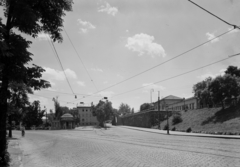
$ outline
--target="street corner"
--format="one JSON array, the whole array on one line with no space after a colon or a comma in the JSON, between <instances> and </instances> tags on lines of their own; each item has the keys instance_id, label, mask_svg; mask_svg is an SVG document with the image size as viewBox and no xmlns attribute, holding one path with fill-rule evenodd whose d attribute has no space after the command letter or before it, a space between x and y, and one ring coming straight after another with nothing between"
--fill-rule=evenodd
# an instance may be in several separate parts
<instances>
[{"instance_id":1,"label":"street corner","mask_svg":"<svg viewBox=\"0 0 240 167\"><path fill-rule=\"evenodd\" d=\"M23 166L22 163L23 152L20 147L20 146L19 142L20 143L19 139L15 138L12 138L7 141L9 141L8 146L8 150L10 157L10 164L9 162L10 167L21 167Z\"/></svg>"}]
</instances>

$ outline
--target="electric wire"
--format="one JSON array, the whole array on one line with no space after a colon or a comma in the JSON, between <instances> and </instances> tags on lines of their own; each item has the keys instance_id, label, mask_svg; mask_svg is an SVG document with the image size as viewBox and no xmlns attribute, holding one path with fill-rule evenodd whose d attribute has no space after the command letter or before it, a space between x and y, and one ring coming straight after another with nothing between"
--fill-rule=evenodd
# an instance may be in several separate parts
<instances>
[{"instance_id":1,"label":"electric wire","mask_svg":"<svg viewBox=\"0 0 240 167\"><path fill-rule=\"evenodd\" d=\"M55 52L57 57L59 61L59 63L62 69L68 84L73 94L75 94L71 86L66 74L60 59L55 47L51 39L51 43Z\"/></svg>"},{"instance_id":2,"label":"electric wire","mask_svg":"<svg viewBox=\"0 0 240 167\"><path fill-rule=\"evenodd\" d=\"M151 70L156 68L173 60L186 54L187 53L188 53L206 44L224 35L229 33L235 29L235 26L234 28L223 33L219 35L200 44L195 46L190 49L188 49L188 50L181 53L163 62L150 68L139 73L132 76L117 83L105 88L98 91L92 94L85 97L89 97L96 94L100 92L108 89L118 85L129 80L134 78L138 76Z\"/></svg>"},{"instance_id":3,"label":"electric wire","mask_svg":"<svg viewBox=\"0 0 240 167\"><path fill-rule=\"evenodd\" d=\"M232 57L240 55L240 53L236 53L238 54L234 54L229 56L228 57L217 61L203 66L197 68L183 73L167 78L153 83L143 86L127 91L119 94L117 94L111 97L111 98L124 94L135 91L136 90L141 89L148 86L156 84L162 82L173 79L174 78L175 78L191 73L198 70L212 65L226 60L232 58Z\"/></svg>"},{"instance_id":4,"label":"electric wire","mask_svg":"<svg viewBox=\"0 0 240 167\"><path fill-rule=\"evenodd\" d=\"M190 0L187 0L190 2L200 8L208 13L213 16L225 23L229 25L235 27L233 28L237 28L240 29L240 27L236 25L230 23L224 20L211 12L204 8L194 2Z\"/></svg>"},{"instance_id":5,"label":"electric wire","mask_svg":"<svg viewBox=\"0 0 240 167\"><path fill-rule=\"evenodd\" d=\"M55 91L51 90L43 89L40 91L45 91L57 93L71 95L75 95L86 96L89 94L82 94L76 93L74 94L65 92ZM93 96L96 97L103 97L101 96Z\"/></svg>"},{"instance_id":6,"label":"electric wire","mask_svg":"<svg viewBox=\"0 0 240 167\"><path fill-rule=\"evenodd\" d=\"M98 88L97 88L95 83L89 73L83 61L80 56L73 43L67 32L65 28L63 26L63 29L69 40L76 53L84 68L87 73L87 74L94 86L97 91L98 91Z\"/></svg>"}]
</instances>

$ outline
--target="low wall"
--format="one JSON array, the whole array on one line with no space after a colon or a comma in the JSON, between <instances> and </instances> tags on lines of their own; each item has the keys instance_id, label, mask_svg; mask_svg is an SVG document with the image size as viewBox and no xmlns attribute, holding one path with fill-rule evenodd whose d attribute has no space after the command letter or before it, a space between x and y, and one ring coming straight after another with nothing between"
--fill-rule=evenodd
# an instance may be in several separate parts
<instances>
[{"instance_id":1,"label":"low wall","mask_svg":"<svg viewBox=\"0 0 240 167\"><path fill-rule=\"evenodd\" d=\"M161 123L163 121L166 119L167 119L167 111L163 111L157 112L159 111L151 110L153 111L140 112L133 114L125 116L119 117L117 119L117 125L122 125L138 127L150 128L159 124L159 119ZM171 116L173 112L178 112L176 111L168 111L169 117Z\"/></svg>"}]
</instances>

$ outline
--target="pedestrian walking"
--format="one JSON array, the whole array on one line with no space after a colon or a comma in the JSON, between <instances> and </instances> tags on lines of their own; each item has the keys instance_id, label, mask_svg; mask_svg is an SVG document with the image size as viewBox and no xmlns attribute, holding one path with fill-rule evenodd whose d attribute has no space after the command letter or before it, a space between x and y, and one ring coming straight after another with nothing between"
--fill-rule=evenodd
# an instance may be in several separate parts
<instances>
[{"instance_id":1,"label":"pedestrian walking","mask_svg":"<svg viewBox=\"0 0 240 167\"><path fill-rule=\"evenodd\" d=\"M25 127L23 125L21 129L22 133L22 137L26 136L25 135Z\"/></svg>"}]
</instances>

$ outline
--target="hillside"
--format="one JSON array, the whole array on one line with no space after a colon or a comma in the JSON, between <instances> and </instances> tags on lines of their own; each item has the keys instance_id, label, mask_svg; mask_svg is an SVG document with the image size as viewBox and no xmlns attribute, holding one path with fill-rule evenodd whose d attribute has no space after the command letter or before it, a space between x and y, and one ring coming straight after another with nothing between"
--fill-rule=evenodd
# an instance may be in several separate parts
<instances>
[{"instance_id":1,"label":"hillside","mask_svg":"<svg viewBox=\"0 0 240 167\"><path fill-rule=\"evenodd\" d=\"M191 127L192 131L199 132L199 131L210 132L214 132L224 133L229 132L236 133L240 133L240 106L239 104L236 106L230 107L223 110L220 108L206 108L194 110L189 110L185 112L181 110L181 117L183 121L182 122L175 125L172 125L172 118L171 116L169 120L170 130L174 127L179 131L186 131L187 128ZM167 121L166 120L161 123L161 128L162 130L167 123Z\"/></svg>"}]
</instances>

